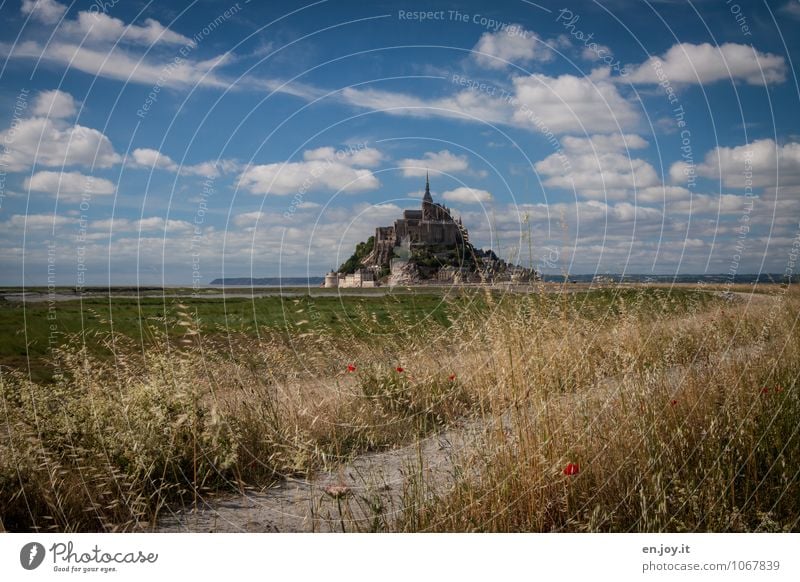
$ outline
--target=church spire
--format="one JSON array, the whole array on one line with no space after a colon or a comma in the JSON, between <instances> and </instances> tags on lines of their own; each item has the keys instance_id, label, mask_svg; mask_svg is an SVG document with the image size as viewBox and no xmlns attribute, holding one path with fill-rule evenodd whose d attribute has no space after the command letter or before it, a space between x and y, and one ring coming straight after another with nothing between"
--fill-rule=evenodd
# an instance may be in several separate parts
<instances>
[{"instance_id":1,"label":"church spire","mask_svg":"<svg viewBox=\"0 0 800 582\"><path fill-rule=\"evenodd\" d=\"M424 195L423 200L423 202L432 203L432 197L430 192L429 177L427 170L426 172L426 186Z\"/></svg>"}]
</instances>

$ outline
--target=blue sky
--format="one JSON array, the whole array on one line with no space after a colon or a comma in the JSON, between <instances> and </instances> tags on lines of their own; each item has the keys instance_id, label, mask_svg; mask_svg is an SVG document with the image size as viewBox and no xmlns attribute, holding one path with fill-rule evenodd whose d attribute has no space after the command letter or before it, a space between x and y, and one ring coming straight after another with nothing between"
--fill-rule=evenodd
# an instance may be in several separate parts
<instances>
[{"instance_id":1,"label":"blue sky","mask_svg":"<svg viewBox=\"0 0 800 582\"><path fill-rule=\"evenodd\" d=\"M3 2L0 38L0 284L106 285L203 284L219 276L316 276L346 259L355 244L418 203L429 169L433 194L462 217L474 243L549 273L746 273L787 271L800 227L800 90L793 63L800 55L800 1L504 2L258 2L198 1L190 4L123 1L68 2L25 0Z\"/></svg>"}]
</instances>

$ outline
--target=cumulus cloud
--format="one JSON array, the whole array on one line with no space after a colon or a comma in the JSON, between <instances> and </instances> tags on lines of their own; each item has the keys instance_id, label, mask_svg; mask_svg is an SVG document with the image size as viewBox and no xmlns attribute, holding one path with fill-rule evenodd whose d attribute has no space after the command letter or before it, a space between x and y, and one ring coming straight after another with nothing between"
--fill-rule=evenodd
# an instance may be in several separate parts
<instances>
[{"instance_id":1,"label":"cumulus cloud","mask_svg":"<svg viewBox=\"0 0 800 582\"><path fill-rule=\"evenodd\" d=\"M762 53L750 45L727 43L717 46L706 43L701 44L681 43L672 46L663 56L650 58L640 65L628 65L629 74L625 78L626 82L649 84L660 82L659 69L672 84L706 84L725 79L742 80L751 85L759 85L780 83L784 81L786 76L786 63L782 56L769 53Z\"/></svg>"},{"instance_id":2,"label":"cumulus cloud","mask_svg":"<svg viewBox=\"0 0 800 582\"><path fill-rule=\"evenodd\" d=\"M442 197L445 201L469 204L490 202L493 198L491 193L485 190L469 188L470 187L460 187L453 190L446 191L442 193Z\"/></svg>"},{"instance_id":3,"label":"cumulus cloud","mask_svg":"<svg viewBox=\"0 0 800 582\"><path fill-rule=\"evenodd\" d=\"M415 159L407 158L399 161L398 165L402 170L404 177L424 177L430 171L438 172L446 174L460 173L469 170L469 164L466 155L456 155L445 149L438 152L426 152L422 158Z\"/></svg>"},{"instance_id":4,"label":"cumulus cloud","mask_svg":"<svg viewBox=\"0 0 800 582\"><path fill-rule=\"evenodd\" d=\"M521 25L515 24L503 28L496 32L487 32L482 35L472 50L471 56L479 64L485 67L495 69L502 69L507 67L512 63L529 63L533 61L550 61L553 57L551 49L534 33L524 29Z\"/></svg>"},{"instance_id":5,"label":"cumulus cloud","mask_svg":"<svg viewBox=\"0 0 800 582\"><path fill-rule=\"evenodd\" d=\"M536 74L525 77L516 77L513 81L518 101L518 105L513 115L513 121L529 128L541 131L549 130L555 133L613 132L633 128L639 123L639 115L635 107L620 94L616 86L606 77L594 78L563 75L557 77Z\"/></svg>"},{"instance_id":6,"label":"cumulus cloud","mask_svg":"<svg viewBox=\"0 0 800 582\"><path fill-rule=\"evenodd\" d=\"M459 91L447 97L428 99L402 93L370 89L346 88L338 97L350 105L402 116L419 117L440 117L521 127L536 132L548 130L557 133L611 132L635 128L639 124L640 116L635 106L623 97L605 69L598 69L592 77L579 77L567 74L555 78L538 74L513 78L513 86L508 88L508 98L500 98L499 87L495 95L482 91L468 89Z\"/></svg>"},{"instance_id":7,"label":"cumulus cloud","mask_svg":"<svg viewBox=\"0 0 800 582\"><path fill-rule=\"evenodd\" d=\"M0 133L0 140L6 144L6 161L11 172L25 170L34 164L45 166L62 166L79 165L106 168L118 163L121 159L115 151L108 137L96 130L79 125L70 125L58 120L39 117L20 120L19 123Z\"/></svg>"},{"instance_id":8,"label":"cumulus cloud","mask_svg":"<svg viewBox=\"0 0 800 582\"><path fill-rule=\"evenodd\" d=\"M74 98L68 93L59 90L41 91L37 96L32 107L32 114L35 116L55 118L68 118L73 116L76 111L76 106Z\"/></svg>"},{"instance_id":9,"label":"cumulus cloud","mask_svg":"<svg viewBox=\"0 0 800 582\"><path fill-rule=\"evenodd\" d=\"M587 198L598 199L619 199L628 198L635 189L653 187L660 184L660 180L655 170L651 164L642 159L633 157L625 150L645 147L648 143L639 136L618 134L609 136L597 135L587 138L566 137L562 141L563 151L552 154L543 160L535 164L536 171L545 176L544 185L575 191Z\"/></svg>"},{"instance_id":10,"label":"cumulus cloud","mask_svg":"<svg viewBox=\"0 0 800 582\"><path fill-rule=\"evenodd\" d=\"M27 15L45 24L53 24L59 21L59 20L66 11L67 7L53 0L22 0L21 9L22 14Z\"/></svg>"},{"instance_id":11,"label":"cumulus cloud","mask_svg":"<svg viewBox=\"0 0 800 582\"><path fill-rule=\"evenodd\" d=\"M731 147L717 147L706 154L703 162L694 168L698 175L716 179L722 178L723 185L730 188L744 189L747 185L747 180L751 180L753 188L779 186L800 186L800 143L794 142L778 145L773 139L760 139L748 144ZM670 178L677 183L685 179L685 172L688 168L685 162L677 162L670 167Z\"/></svg>"},{"instance_id":12,"label":"cumulus cloud","mask_svg":"<svg viewBox=\"0 0 800 582\"><path fill-rule=\"evenodd\" d=\"M365 168L377 164L382 157L380 153L372 148L336 150L324 147L305 151L302 162L275 163L249 166L239 176L238 186L254 194L269 194L284 195L314 191L329 190L349 192L357 192L373 190L380 186L380 182L370 170Z\"/></svg>"},{"instance_id":13,"label":"cumulus cloud","mask_svg":"<svg viewBox=\"0 0 800 582\"><path fill-rule=\"evenodd\" d=\"M79 201L85 195L91 197L95 195L112 195L116 189L114 183L109 180L86 175L79 172L66 172L40 171L24 181L24 188L28 190L47 193L61 200L72 201Z\"/></svg>"},{"instance_id":14,"label":"cumulus cloud","mask_svg":"<svg viewBox=\"0 0 800 582\"><path fill-rule=\"evenodd\" d=\"M148 148L136 148L131 154L134 165L142 168L159 169L171 171L178 171L178 165L168 156L161 153L157 150Z\"/></svg>"}]
</instances>

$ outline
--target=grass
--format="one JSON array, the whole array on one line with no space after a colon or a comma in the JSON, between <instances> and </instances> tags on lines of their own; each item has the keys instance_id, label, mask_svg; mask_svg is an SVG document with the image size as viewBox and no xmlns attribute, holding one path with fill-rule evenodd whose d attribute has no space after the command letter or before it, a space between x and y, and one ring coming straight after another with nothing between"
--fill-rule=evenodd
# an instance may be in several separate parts
<instances>
[{"instance_id":1,"label":"grass","mask_svg":"<svg viewBox=\"0 0 800 582\"><path fill-rule=\"evenodd\" d=\"M486 428L481 445L459 452L457 478L445 488L423 481L407 488L401 518L385 527L406 531L798 531L800 438L798 434L800 349L794 325L800 313L800 297L792 291L732 303L704 291L656 289L603 290L560 294L497 294L475 290L451 298L422 294L375 298L272 298L231 304L204 300L180 303L107 301L103 304L114 320L113 334L105 317L87 318L95 327L48 353L50 377L46 382L6 369L0 379L0 519L7 530L98 531L146 529L169 504L191 504L212 491L232 491L336 466L362 452L388 449L469 417ZM58 317L64 323L72 312L65 306ZM578 467L568 476L563 472L570 462ZM20 316L0 311L6 322Z\"/></svg>"},{"instance_id":2,"label":"grass","mask_svg":"<svg viewBox=\"0 0 800 582\"><path fill-rule=\"evenodd\" d=\"M294 333L303 328L327 330L331 332L347 331L359 334L378 333L392 333L393 322L397 317L411 324L423 322L439 325L447 323L446 307L439 294L400 295L384 297L324 296L279 297L212 299L200 298L152 297L130 298L124 297L92 298L81 301L29 302L0 301L0 329L8 330L0 345L0 366L29 370L31 378L38 381L52 381L53 369L46 364L52 348L77 335L95 356L113 357L113 351L105 350L100 338L105 334L115 333L136 341L143 350L153 346L155 337L162 335L172 338L181 337L187 329L180 325L181 313L188 313L203 334L218 339L241 334L256 338L261 331Z\"/></svg>"}]
</instances>

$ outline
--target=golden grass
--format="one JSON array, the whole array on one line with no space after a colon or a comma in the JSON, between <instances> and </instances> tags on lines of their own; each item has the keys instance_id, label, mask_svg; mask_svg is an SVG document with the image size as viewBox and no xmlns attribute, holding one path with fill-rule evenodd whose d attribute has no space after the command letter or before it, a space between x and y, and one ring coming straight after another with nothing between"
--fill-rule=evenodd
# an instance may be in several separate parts
<instances>
[{"instance_id":1,"label":"golden grass","mask_svg":"<svg viewBox=\"0 0 800 582\"><path fill-rule=\"evenodd\" d=\"M796 382L800 368L800 348L794 326L800 312L800 299L794 291L744 302L682 303L665 291L656 307L636 296L612 310L580 309L557 297L485 296L482 309L465 309L448 328L413 326L398 319L393 333L377 337L299 330L288 337L264 335L256 343L243 337L213 346L185 316L186 335L179 346L156 342L161 347L141 353L114 336L115 362L100 362L82 349L66 346L53 355L64 372L53 385L39 385L15 374L0 377L0 521L7 530L102 531L142 529L153 523L166 504L192 504L211 491L261 487L289 475L305 475L363 452L407 443L456 420L473 416L487 428L477 448L460 452L461 478L445 489L420 483L407 488L404 513L392 529L415 531L711 531L798 530L800 484L798 480L800 401ZM580 466L577 475L562 474L568 462Z\"/></svg>"}]
</instances>

